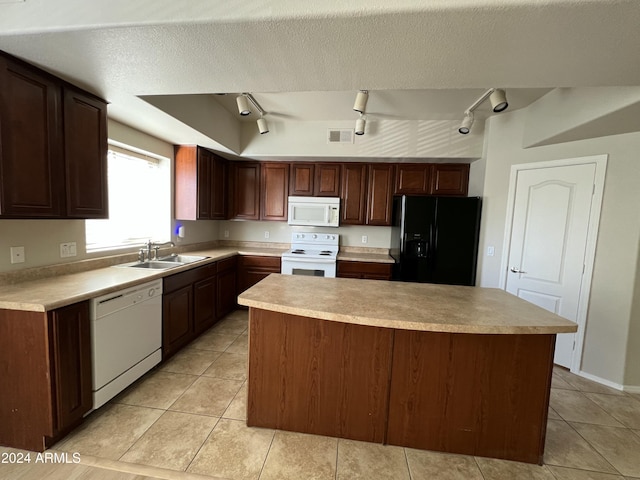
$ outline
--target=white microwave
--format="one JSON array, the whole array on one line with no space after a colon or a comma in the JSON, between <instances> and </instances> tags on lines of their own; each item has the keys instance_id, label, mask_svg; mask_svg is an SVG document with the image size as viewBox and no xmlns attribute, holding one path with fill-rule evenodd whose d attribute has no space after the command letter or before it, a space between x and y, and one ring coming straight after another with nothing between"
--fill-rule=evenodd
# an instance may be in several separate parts
<instances>
[{"instance_id":1,"label":"white microwave","mask_svg":"<svg viewBox=\"0 0 640 480\"><path fill-rule=\"evenodd\" d=\"M290 196L288 199L288 224L293 225L309 226L332 227L339 227L339 219L340 199L336 197L308 197Z\"/></svg>"}]
</instances>

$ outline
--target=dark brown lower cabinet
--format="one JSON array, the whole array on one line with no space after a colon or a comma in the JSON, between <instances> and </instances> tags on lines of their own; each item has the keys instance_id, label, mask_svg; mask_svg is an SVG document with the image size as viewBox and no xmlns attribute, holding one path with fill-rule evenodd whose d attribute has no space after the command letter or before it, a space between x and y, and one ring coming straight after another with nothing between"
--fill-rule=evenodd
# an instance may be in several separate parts
<instances>
[{"instance_id":1,"label":"dark brown lower cabinet","mask_svg":"<svg viewBox=\"0 0 640 480\"><path fill-rule=\"evenodd\" d=\"M222 318L237 307L237 288L236 284L237 280L237 257L233 257L222 260L218 263L218 276L217 299L217 314L218 318Z\"/></svg>"},{"instance_id":2,"label":"dark brown lower cabinet","mask_svg":"<svg viewBox=\"0 0 640 480\"><path fill-rule=\"evenodd\" d=\"M163 339L162 350L163 360L167 359L206 330L212 326L221 318L236 308L236 256L222 260L163 278Z\"/></svg>"},{"instance_id":3,"label":"dark brown lower cabinet","mask_svg":"<svg viewBox=\"0 0 640 480\"><path fill-rule=\"evenodd\" d=\"M385 280L391 280L393 264L370 262L366 262L339 260L337 263L337 272L336 276L340 278L355 278L362 279Z\"/></svg>"},{"instance_id":4,"label":"dark brown lower cabinet","mask_svg":"<svg viewBox=\"0 0 640 480\"><path fill-rule=\"evenodd\" d=\"M193 286L190 284L176 290L168 292L163 292L163 320L162 347L163 359L170 356L183 346L193 339L194 334L193 319Z\"/></svg>"},{"instance_id":5,"label":"dark brown lower cabinet","mask_svg":"<svg viewBox=\"0 0 640 480\"><path fill-rule=\"evenodd\" d=\"M205 330L214 324L218 318L216 314L217 294L217 263L212 263L163 278L163 334L162 348L163 360L171 356Z\"/></svg>"},{"instance_id":6,"label":"dark brown lower cabinet","mask_svg":"<svg viewBox=\"0 0 640 480\"><path fill-rule=\"evenodd\" d=\"M53 347L53 367L55 374L55 392L57 423L60 428L77 424L92 407L92 380L91 347L89 307L88 302L83 302L55 310L50 315L50 321Z\"/></svg>"},{"instance_id":7,"label":"dark brown lower cabinet","mask_svg":"<svg viewBox=\"0 0 640 480\"><path fill-rule=\"evenodd\" d=\"M89 302L81 302L49 312L36 312L0 310L0 369L3 384L0 390L0 445L41 452L81 422L83 417L92 407L92 383Z\"/></svg>"},{"instance_id":8,"label":"dark brown lower cabinet","mask_svg":"<svg viewBox=\"0 0 640 480\"><path fill-rule=\"evenodd\" d=\"M272 273L281 273L281 257L259 256L240 256L238 262L238 294L243 292L263 279Z\"/></svg>"},{"instance_id":9,"label":"dark brown lower cabinet","mask_svg":"<svg viewBox=\"0 0 640 480\"><path fill-rule=\"evenodd\" d=\"M475 334L414 331L343 323L249 308L250 324L247 425L332 436L416 448L542 464L556 334Z\"/></svg>"}]
</instances>

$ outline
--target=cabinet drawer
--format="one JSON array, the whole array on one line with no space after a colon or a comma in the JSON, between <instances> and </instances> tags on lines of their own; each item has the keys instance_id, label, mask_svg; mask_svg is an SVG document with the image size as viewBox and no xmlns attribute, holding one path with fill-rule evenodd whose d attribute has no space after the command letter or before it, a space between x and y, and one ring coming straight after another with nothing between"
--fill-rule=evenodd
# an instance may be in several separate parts
<instances>
[{"instance_id":1,"label":"cabinet drawer","mask_svg":"<svg viewBox=\"0 0 640 480\"><path fill-rule=\"evenodd\" d=\"M393 264L370 262L344 261L337 261L337 276L345 278L375 279L386 280L391 280Z\"/></svg>"},{"instance_id":2,"label":"cabinet drawer","mask_svg":"<svg viewBox=\"0 0 640 480\"><path fill-rule=\"evenodd\" d=\"M234 256L229 258L221 260L217 262L217 272L219 273L224 272L228 270L235 269L237 264L237 258L238 257Z\"/></svg>"},{"instance_id":3,"label":"cabinet drawer","mask_svg":"<svg viewBox=\"0 0 640 480\"><path fill-rule=\"evenodd\" d=\"M274 273L280 273L281 259L280 257L262 256L240 256L239 261L239 267L262 267L268 269L272 269Z\"/></svg>"}]
</instances>

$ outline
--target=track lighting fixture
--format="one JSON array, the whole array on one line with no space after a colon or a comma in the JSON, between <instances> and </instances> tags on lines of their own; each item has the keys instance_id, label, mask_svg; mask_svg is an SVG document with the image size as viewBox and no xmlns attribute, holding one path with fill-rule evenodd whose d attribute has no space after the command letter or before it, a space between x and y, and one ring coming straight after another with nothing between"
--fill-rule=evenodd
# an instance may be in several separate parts
<instances>
[{"instance_id":1,"label":"track lighting fixture","mask_svg":"<svg viewBox=\"0 0 640 480\"><path fill-rule=\"evenodd\" d=\"M458 130L460 134L468 134L470 131L474 121L473 112L488 98L489 98L494 112L498 113L504 111L509 106L506 97L506 92L502 89L490 88L471 105L464 111L464 118Z\"/></svg>"},{"instance_id":2,"label":"track lighting fixture","mask_svg":"<svg viewBox=\"0 0 640 480\"><path fill-rule=\"evenodd\" d=\"M236 97L236 99L239 112L240 116L246 116L250 114L251 112L247 95L246 94L242 94Z\"/></svg>"},{"instance_id":3,"label":"track lighting fixture","mask_svg":"<svg viewBox=\"0 0 640 480\"><path fill-rule=\"evenodd\" d=\"M250 105L253 105L260 115L257 121L257 124L260 134L264 134L269 132L269 128L267 120L263 117L267 114L255 99L251 93L243 93L238 95L236 99L240 115L246 116L252 113Z\"/></svg>"},{"instance_id":4,"label":"track lighting fixture","mask_svg":"<svg viewBox=\"0 0 640 480\"><path fill-rule=\"evenodd\" d=\"M265 134L269 132L269 129L267 121L262 117L260 117L257 121L257 123L260 134Z\"/></svg>"},{"instance_id":5,"label":"track lighting fixture","mask_svg":"<svg viewBox=\"0 0 640 480\"><path fill-rule=\"evenodd\" d=\"M469 133L474 121L474 116L473 112L465 112L465 116L458 130L460 134L467 134Z\"/></svg>"},{"instance_id":6,"label":"track lighting fixture","mask_svg":"<svg viewBox=\"0 0 640 480\"><path fill-rule=\"evenodd\" d=\"M368 90L360 90L357 94L353 109L354 110L360 113L364 113L365 111L366 106L368 98Z\"/></svg>"},{"instance_id":7,"label":"track lighting fixture","mask_svg":"<svg viewBox=\"0 0 640 480\"><path fill-rule=\"evenodd\" d=\"M508 103L506 99L506 94L504 90L500 89L495 89L490 96L490 101L494 112L502 112L508 107Z\"/></svg>"},{"instance_id":8,"label":"track lighting fixture","mask_svg":"<svg viewBox=\"0 0 640 480\"><path fill-rule=\"evenodd\" d=\"M359 118L356 121L355 134L358 135L363 135L365 130L366 120L366 116L361 113Z\"/></svg>"}]
</instances>

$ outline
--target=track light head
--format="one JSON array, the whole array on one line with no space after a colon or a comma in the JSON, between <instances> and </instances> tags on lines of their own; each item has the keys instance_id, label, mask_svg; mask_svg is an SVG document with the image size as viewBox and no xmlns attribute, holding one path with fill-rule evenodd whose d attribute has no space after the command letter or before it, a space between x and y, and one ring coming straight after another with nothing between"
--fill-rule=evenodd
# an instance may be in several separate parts
<instances>
[{"instance_id":1,"label":"track light head","mask_svg":"<svg viewBox=\"0 0 640 480\"><path fill-rule=\"evenodd\" d=\"M250 115L251 111L248 99L246 95L242 94L236 97L236 99L239 113L241 116L245 116Z\"/></svg>"},{"instance_id":2,"label":"track light head","mask_svg":"<svg viewBox=\"0 0 640 480\"><path fill-rule=\"evenodd\" d=\"M506 92L502 89L495 89L490 96L490 101L494 112L501 112L507 109L508 103L506 97Z\"/></svg>"},{"instance_id":3,"label":"track light head","mask_svg":"<svg viewBox=\"0 0 640 480\"><path fill-rule=\"evenodd\" d=\"M361 114L365 112L367 102L368 98L368 90L360 90L357 94L353 109Z\"/></svg>"},{"instance_id":4,"label":"track light head","mask_svg":"<svg viewBox=\"0 0 640 480\"><path fill-rule=\"evenodd\" d=\"M458 130L460 134L465 134L463 135L469 134L474 121L474 116L472 112L465 112L465 116Z\"/></svg>"},{"instance_id":5,"label":"track light head","mask_svg":"<svg viewBox=\"0 0 640 480\"><path fill-rule=\"evenodd\" d=\"M366 120L365 116L361 114L359 118L356 121L355 134L358 135L364 135Z\"/></svg>"},{"instance_id":6,"label":"track light head","mask_svg":"<svg viewBox=\"0 0 640 480\"><path fill-rule=\"evenodd\" d=\"M267 120L262 117L257 120L257 123L260 134L264 134L269 133L269 129L268 125Z\"/></svg>"}]
</instances>

